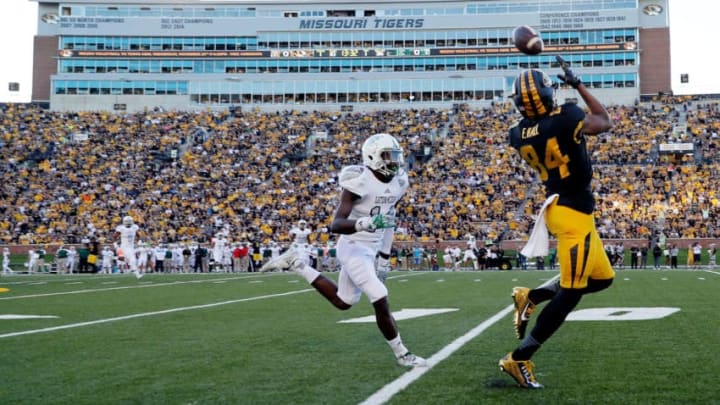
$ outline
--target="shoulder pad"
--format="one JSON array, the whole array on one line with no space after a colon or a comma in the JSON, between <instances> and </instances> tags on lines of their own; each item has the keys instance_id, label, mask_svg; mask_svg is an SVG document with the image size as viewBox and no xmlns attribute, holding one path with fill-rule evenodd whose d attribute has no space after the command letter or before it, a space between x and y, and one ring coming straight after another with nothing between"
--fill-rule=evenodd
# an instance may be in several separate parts
<instances>
[{"instance_id":1,"label":"shoulder pad","mask_svg":"<svg viewBox=\"0 0 720 405\"><path fill-rule=\"evenodd\" d=\"M365 193L362 193L363 183L362 175L366 167L359 165L352 165L343 168L340 174L339 179L339 183L341 187L350 191L357 195L361 196Z\"/></svg>"},{"instance_id":2,"label":"shoulder pad","mask_svg":"<svg viewBox=\"0 0 720 405\"><path fill-rule=\"evenodd\" d=\"M346 182L358 177L362 174L364 170L364 166L358 165L350 165L352 166L347 166L342 169L339 175L339 181L341 185Z\"/></svg>"}]
</instances>

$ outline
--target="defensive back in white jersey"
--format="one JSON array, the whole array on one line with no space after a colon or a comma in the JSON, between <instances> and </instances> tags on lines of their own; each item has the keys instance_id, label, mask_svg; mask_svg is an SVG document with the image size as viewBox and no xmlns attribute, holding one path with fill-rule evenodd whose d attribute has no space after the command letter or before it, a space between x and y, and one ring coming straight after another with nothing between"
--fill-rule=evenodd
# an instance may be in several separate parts
<instances>
[{"instance_id":1,"label":"defensive back in white jersey","mask_svg":"<svg viewBox=\"0 0 720 405\"><path fill-rule=\"evenodd\" d=\"M353 165L342 169L339 180L340 186L357 195L361 198L354 201L352 210L348 218L353 219L378 215L379 214L391 216L395 216L395 205L404 195L408 187L408 174L402 169L389 183L384 183L377 179L370 169L359 165ZM379 242L384 232L367 232L363 231L348 235L342 235L358 241Z\"/></svg>"}]
</instances>

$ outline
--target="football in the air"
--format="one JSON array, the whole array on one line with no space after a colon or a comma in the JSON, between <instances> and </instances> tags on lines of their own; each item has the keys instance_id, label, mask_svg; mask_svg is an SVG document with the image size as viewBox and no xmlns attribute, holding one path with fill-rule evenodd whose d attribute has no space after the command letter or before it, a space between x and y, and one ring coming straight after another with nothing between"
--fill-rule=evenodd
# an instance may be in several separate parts
<instances>
[{"instance_id":1,"label":"football in the air","mask_svg":"<svg viewBox=\"0 0 720 405\"><path fill-rule=\"evenodd\" d=\"M535 55L540 53L543 51L544 45L539 33L531 27L526 25L522 25L515 28L512 33L512 39L515 47L523 53L529 55Z\"/></svg>"}]
</instances>

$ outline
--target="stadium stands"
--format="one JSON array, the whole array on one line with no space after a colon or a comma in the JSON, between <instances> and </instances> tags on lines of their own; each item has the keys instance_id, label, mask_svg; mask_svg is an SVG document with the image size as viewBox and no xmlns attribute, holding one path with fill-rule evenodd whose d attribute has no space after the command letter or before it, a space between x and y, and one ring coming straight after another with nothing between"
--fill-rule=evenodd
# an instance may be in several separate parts
<instances>
[{"instance_id":1,"label":"stadium stands","mask_svg":"<svg viewBox=\"0 0 720 405\"><path fill-rule=\"evenodd\" d=\"M519 187L531 173L504 142L508 128L518 117L508 104L497 104L482 110L397 110L360 113L282 111L277 113L245 112L240 113L156 111L122 115L104 112L60 113L22 105L5 105L0 123L2 198L0 222L0 244L75 243L90 233L107 242L123 215L132 215L154 242L208 241L219 227L229 226L232 240L287 241L289 225L304 217L317 232L313 236L324 241L338 191L334 177L343 165L358 162L358 147L369 134L388 131L403 140L411 178L411 188L399 214L399 241L457 240L469 233L483 239L526 239L533 215L542 200L539 182L533 188ZM598 228L604 238L647 238L655 228L662 228L668 237L720 237L720 213L717 147L720 116L717 104L674 100L609 108L616 124L612 132L589 140L595 153ZM693 142L699 154L679 156L677 162L657 153L659 143ZM687 124L687 133L677 134L672 130L681 121Z\"/></svg>"}]
</instances>

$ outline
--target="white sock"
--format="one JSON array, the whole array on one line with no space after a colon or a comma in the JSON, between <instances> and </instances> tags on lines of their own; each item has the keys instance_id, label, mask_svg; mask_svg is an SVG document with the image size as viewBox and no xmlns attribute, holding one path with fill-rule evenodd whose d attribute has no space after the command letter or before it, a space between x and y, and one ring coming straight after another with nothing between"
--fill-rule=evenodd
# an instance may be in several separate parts
<instances>
[{"instance_id":1,"label":"white sock","mask_svg":"<svg viewBox=\"0 0 720 405\"><path fill-rule=\"evenodd\" d=\"M305 278L308 283L310 284L321 274L318 271L306 264L300 268L296 270L303 278Z\"/></svg>"},{"instance_id":2,"label":"white sock","mask_svg":"<svg viewBox=\"0 0 720 405\"><path fill-rule=\"evenodd\" d=\"M390 347L393 351L396 357L398 358L404 355L410 351L405 347L399 334L395 338L391 340L387 340L387 342Z\"/></svg>"}]
</instances>

